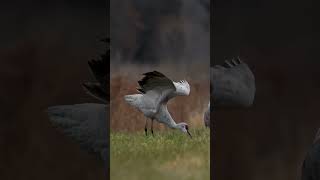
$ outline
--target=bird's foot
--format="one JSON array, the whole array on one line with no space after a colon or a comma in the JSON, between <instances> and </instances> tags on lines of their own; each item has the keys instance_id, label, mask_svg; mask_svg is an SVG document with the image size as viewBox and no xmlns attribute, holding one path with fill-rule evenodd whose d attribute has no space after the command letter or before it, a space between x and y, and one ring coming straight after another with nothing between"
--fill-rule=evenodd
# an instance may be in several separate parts
<instances>
[{"instance_id":1,"label":"bird's foot","mask_svg":"<svg viewBox=\"0 0 320 180\"><path fill-rule=\"evenodd\" d=\"M152 136L154 136L153 130L151 130Z\"/></svg>"},{"instance_id":2,"label":"bird's foot","mask_svg":"<svg viewBox=\"0 0 320 180\"><path fill-rule=\"evenodd\" d=\"M147 137L147 129L145 127L145 134Z\"/></svg>"}]
</instances>

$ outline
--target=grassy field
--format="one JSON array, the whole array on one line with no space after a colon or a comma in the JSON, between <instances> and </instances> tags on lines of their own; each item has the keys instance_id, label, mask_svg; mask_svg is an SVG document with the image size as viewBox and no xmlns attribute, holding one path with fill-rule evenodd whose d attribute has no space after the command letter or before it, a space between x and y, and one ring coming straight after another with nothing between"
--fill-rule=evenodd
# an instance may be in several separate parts
<instances>
[{"instance_id":1,"label":"grassy field","mask_svg":"<svg viewBox=\"0 0 320 180\"><path fill-rule=\"evenodd\" d=\"M111 179L122 180L168 180L172 179L187 180L204 180L209 179L210 175L210 149L209 151L210 134L209 130L204 128L203 116L208 104L209 98L209 68L205 64L191 65L185 66L183 65L165 64L159 65L148 65L144 66L128 65L122 65L118 68L114 68L111 74L110 93L111 100L110 104L111 154ZM191 89L190 95L177 97L168 102L168 107L169 111L177 123L182 122L188 123L193 138L191 140L188 135L175 130L168 129L165 125L155 122L154 125L155 136L150 135L146 137L144 133L144 128L146 120L142 113L135 108L127 104L124 100L124 95L137 93L136 88L138 85L137 81L141 79L143 73L154 70L158 70L174 80L178 80L185 79L189 82Z\"/></svg>"},{"instance_id":2,"label":"grassy field","mask_svg":"<svg viewBox=\"0 0 320 180\"><path fill-rule=\"evenodd\" d=\"M176 179L183 180L205 180L210 178L210 130L206 128L202 128L190 130L193 137L192 139L186 135L176 130L172 130L157 132L156 131L154 137L150 134L146 137L143 131L133 133L131 132L112 132L110 136L111 140L111 179L124 180L164 180Z\"/></svg>"}]
</instances>

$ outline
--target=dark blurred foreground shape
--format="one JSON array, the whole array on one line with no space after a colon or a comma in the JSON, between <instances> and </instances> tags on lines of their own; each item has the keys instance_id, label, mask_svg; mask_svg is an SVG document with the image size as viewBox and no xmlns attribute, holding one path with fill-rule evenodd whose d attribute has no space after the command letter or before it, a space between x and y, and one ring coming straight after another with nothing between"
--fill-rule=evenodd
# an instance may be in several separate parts
<instances>
[{"instance_id":1,"label":"dark blurred foreground shape","mask_svg":"<svg viewBox=\"0 0 320 180\"><path fill-rule=\"evenodd\" d=\"M320 38L319 27L319 11L312 1L308 0L302 1L286 0L282 1L274 0L253 1L249 0L234 1L230 0L213 0L212 5L212 19L211 47L213 52L211 58L211 65L222 64L224 59L239 55L252 69L255 76L257 90L253 106L245 109L223 109L214 112L213 117L217 126L214 147L213 145L215 163L214 168L216 179L231 180L299 180L301 176L301 166L307 152L314 138L314 129L320 127L319 114L320 67L319 54L320 44L318 43Z\"/></svg>"},{"instance_id":2,"label":"dark blurred foreground shape","mask_svg":"<svg viewBox=\"0 0 320 180\"><path fill-rule=\"evenodd\" d=\"M80 180L97 179L106 179L103 167L98 162L95 157L80 149L78 144L67 138L60 132L53 128L45 111L48 106L53 106L57 104L66 104L86 102L94 103L97 101L84 93L81 87L81 81L91 78L86 61L95 58L105 50L104 45L96 39L106 37L107 29L106 0L86 0L76 1L72 0L42 1L37 0L31 1L11 0L13 1L1 1L0 10L0 22L1 26L0 41L0 135L0 180L65 180L76 179Z\"/></svg>"},{"instance_id":3,"label":"dark blurred foreground shape","mask_svg":"<svg viewBox=\"0 0 320 180\"><path fill-rule=\"evenodd\" d=\"M214 115L214 111L225 108L238 108L249 107L253 104L255 96L256 91L255 78L253 73L250 69L247 64L241 61L239 57L237 59L225 60L223 65L216 65L210 68L210 84L211 88L210 97L210 101L212 101L211 110L209 105L209 109ZM212 119L212 123L210 123L210 127L213 135L211 143L215 146L216 144L216 128L220 127L215 125L217 124L211 115L211 119L209 119L209 123ZM215 158L216 154L215 151L211 151L213 158L212 167L216 166ZM212 172L211 177L216 178L216 174ZM208 118L204 120L207 125L208 123Z\"/></svg>"},{"instance_id":4,"label":"dark blurred foreground shape","mask_svg":"<svg viewBox=\"0 0 320 180\"><path fill-rule=\"evenodd\" d=\"M256 89L255 84L255 80L254 75L246 63L242 62L239 57L235 61L235 59L229 60L231 61L226 60L223 65L218 65L211 67L210 76L211 93L212 107L213 112L215 109L232 107L235 108L248 107L252 105L254 100ZM205 123L210 125L210 119L208 119L208 114L205 117ZM210 110L210 103L208 107ZM215 126L214 122L212 126Z\"/></svg>"},{"instance_id":5,"label":"dark blurred foreground shape","mask_svg":"<svg viewBox=\"0 0 320 180\"><path fill-rule=\"evenodd\" d=\"M88 61L88 64L95 80L93 81L83 83L83 87L88 94L102 102L104 104L92 103L86 103L71 105L65 105L53 106L48 108L48 114L50 119L53 124L64 132L68 136L80 144L81 148L91 153L95 153L103 162L106 168L107 168L109 157L109 147L107 123L109 120L109 76L107 63L109 65L110 51L109 46L110 40L108 39L106 43L108 43L106 53L102 55L100 59Z\"/></svg>"},{"instance_id":6,"label":"dark blurred foreground shape","mask_svg":"<svg viewBox=\"0 0 320 180\"><path fill-rule=\"evenodd\" d=\"M307 154L303 163L302 168L301 180L320 180L320 129L319 129L314 140L314 142L307 153Z\"/></svg>"},{"instance_id":7,"label":"dark blurred foreground shape","mask_svg":"<svg viewBox=\"0 0 320 180\"><path fill-rule=\"evenodd\" d=\"M253 74L247 64L242 62L238 57L235 61L235 59L229 60L231 61L226 60L223 65L217 65L211 68L211 76L210 74L211 80L211 94L213 102L212 104L214 109L221 107L250 107L253 103L256 89L255 84L255 79Z\"/></svg>"}]
</instances>

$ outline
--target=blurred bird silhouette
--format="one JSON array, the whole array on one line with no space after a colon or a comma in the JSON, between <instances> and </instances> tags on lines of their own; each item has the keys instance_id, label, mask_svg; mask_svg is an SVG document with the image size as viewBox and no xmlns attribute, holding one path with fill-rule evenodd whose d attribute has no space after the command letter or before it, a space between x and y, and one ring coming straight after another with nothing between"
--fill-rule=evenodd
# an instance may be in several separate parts
<instances>
[{"instance_id":1,"label":"blurred bird silhouette","mask_svg":"<svg viewBox=\"0 0 320 180\"><path fill-rule=\"evenodd\" d=\"M211 67L210 74L210 87L211 85L210 99L213 100L211 109L217 109L221 107L248 107L252 105L254 100L256 89L255 83L255 79L254 75L246 63L242 62L239 57L235 60L233 59L230 61L226 60L223 65L218 65ZM204 119L206 126L210 126L210 115L208 120L206 115ZM207 111L210 111L210 105L209 107Z\"/></svg>"},{"instance_id":2,"label":"blurred bird silhouette","mask_svg":"<svg viewBox=\"0 0 320 180\"><path fill-rule=\"evenodd\" d=\"M50 120L54 126L61 130L66 135L80 144L80 147L88 152L95 154L106 164L108 163L109 148L107 124L109 116L109 90L108 81L109 77L108 72L108 66L110 54L109 44L111 39L104 40L108 45L106 53L101 56L99 60L92 60L88 62L88 64L96 81L83 83L83 87L88 94L102 102L101 104L97 103L87 103L71 105L61 105L49 107L47 111Z\"/></svg>"}]
</instances>

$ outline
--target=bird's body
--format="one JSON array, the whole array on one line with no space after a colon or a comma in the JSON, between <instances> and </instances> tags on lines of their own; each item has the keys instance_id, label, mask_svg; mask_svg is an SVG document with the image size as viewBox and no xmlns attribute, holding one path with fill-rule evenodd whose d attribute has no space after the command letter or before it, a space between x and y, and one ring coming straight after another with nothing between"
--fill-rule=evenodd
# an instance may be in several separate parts
<instances>
[{"instance_id":1,"label":"bird's body","mask_svg":"<svg viewBox=\"0 0 320 180\"><path fill-rule=\"evenodd\" d=\"M140 87L138 90L141 94L126 95L124 98L127 103L133 106L143 113L145 117L150 118L148 119L159 121L157 122L162 123L171 128L178 129L188 133L188 125L185 123L176 123L171 116L167 108L167 102L171 99L177 96L185 96L189 95L190 91L190 87L187 81L182 81L176 82L172 81L160 72L154 71L143 74L146 76L139 82ZM153 133L153 128L151 123L151 130ZM146 125L147 127L147 120Z\"/></svg>"}]
</instances>

